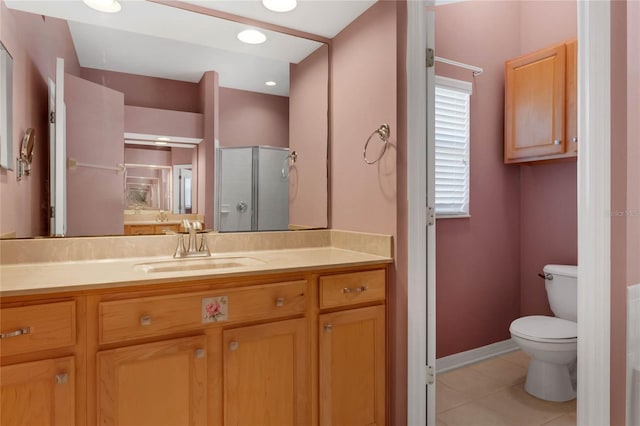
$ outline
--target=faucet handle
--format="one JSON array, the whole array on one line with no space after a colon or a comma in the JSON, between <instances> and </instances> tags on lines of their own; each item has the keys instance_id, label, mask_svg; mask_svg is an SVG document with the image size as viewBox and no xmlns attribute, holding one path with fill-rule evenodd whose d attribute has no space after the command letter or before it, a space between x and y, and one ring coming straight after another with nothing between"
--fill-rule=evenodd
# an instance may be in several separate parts
<instances>
[{"instance_id":1,"label":"faucet handle","mask_svg":"<svg viewBox=\"0 0 640 426\"><path fill-rule=\"evenodd\" d=\"M187 252L184 243L184 238L182 234L178 234L178 240L176 248L174 255L174 258L184 257Z\"/></svg>"},{"instance_id":2,"label":"faucet handle","mask_svg":"<svg viewBox=\"0 0 640 426\"><path fill-rule=\"evenodd\" d=\"M207 242L208 232L207 234L206 232L201 234L201 242L200 247L198 251L205 253L206 256L210 256L211 254L208 248L208 240Z\"/></svg>"}]
</instances>

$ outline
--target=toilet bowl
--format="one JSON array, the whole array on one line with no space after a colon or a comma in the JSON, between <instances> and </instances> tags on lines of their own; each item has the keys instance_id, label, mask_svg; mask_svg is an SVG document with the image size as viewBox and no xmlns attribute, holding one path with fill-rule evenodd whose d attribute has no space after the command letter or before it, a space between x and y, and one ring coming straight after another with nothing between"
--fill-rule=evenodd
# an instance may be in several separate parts
<instances>
[{"instance_id":1,"label":"toilet bowl","mask_svg":"<svg viewBox=\"0 0 640 426\"><path fill-rule=\"evenodd\" d=\"M523 351L531 357L524 389L534 396L544 400L561 402L571 400L576 397L577 333L577 267L572 265L546 265L543 270L545 275L540 274L545 280L545 287L550 306L555 317L537 315L520 318L513 321L510 326L510 331L513 341L517 343Z\"/></svg>"},{"instance_id":2,"label":"toilet bowl","mask_svg":"<svg viewBox=\"0 0 640 426\"><path fill-rule=\"evenodd\" d=\"M519 345L521 349L531 357L524 389L532 395L544 400L560 402L571 400L576 397L577 328L578 323L554 317L540 316L531 316L518 319L512 322L510 329L512 339Z\"/></svg>"}]
</instances>

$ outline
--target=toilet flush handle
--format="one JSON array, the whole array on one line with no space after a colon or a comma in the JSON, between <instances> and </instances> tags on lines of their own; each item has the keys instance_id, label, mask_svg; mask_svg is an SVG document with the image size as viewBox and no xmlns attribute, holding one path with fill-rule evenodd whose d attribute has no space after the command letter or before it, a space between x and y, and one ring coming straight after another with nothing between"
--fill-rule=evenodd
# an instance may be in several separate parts
<instances>
[{"instance_id":1,"label":"toilet flush handle","mask_svg":"<svg viewBox=\"0 0 640 426\"><path fill-rule=\"evenodd\" d=\"M538 276L546 280L553 280L553 275L549 273L538 273Z\"/></svg>"}]
</instances>

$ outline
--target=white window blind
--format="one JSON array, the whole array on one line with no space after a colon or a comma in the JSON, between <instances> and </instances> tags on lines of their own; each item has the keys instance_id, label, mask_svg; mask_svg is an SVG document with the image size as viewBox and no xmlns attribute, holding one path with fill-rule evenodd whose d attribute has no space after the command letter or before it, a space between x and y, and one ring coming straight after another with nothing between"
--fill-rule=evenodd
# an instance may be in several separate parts
<instances>
[{"instance_id":1,"label":"white window blind","mask_svg":"<svg viewBox=\"0 0 640 426\"><path fill-rule=\"evenodd\" d=\"M437 216L469 216L469 188L470 96L472 92L472 83L436 76L435 99L435 189L435 210Z\"/></svg>"}]
</instances>

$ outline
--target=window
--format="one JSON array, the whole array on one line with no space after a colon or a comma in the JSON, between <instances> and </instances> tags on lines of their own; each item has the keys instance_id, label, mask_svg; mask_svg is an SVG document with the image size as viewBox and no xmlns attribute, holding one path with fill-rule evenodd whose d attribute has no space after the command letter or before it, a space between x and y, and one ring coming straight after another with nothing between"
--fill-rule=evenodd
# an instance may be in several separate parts
<instances>
[{"instance_id":1,"label":"window","mask_svg":"<svg viewBox=\"0 0 640 426\"><path fill-rule=\"evenodd\" d=\"M472 83L436 76L435 99L435 207L436 217L469 217L469 160L470 96L472 92Z\"/></svg>"}]
</instances>

